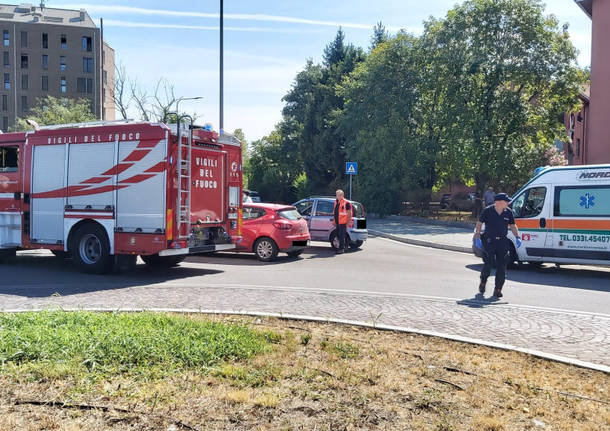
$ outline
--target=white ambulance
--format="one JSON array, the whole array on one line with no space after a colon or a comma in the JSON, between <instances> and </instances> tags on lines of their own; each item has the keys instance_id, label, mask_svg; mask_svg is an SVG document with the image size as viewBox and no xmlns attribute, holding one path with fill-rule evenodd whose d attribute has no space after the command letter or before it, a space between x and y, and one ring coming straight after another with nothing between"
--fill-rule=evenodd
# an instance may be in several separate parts
<instances>
[{"instance_id":1,"label":"white ambulance","mask_svg":"<svg viewBox=\"0 0 610 431\"><path fill-rule=\"evenodd\" d=\"M519 248L515 247L515 237L509 232L511 243L511 258L513 262L572 264L603 265L610 265L610 164L606 165L591 165L550 167L539 170L536 175L515 194L510 204L521 236L522 244Z\"/></svg>"}]
</instances>

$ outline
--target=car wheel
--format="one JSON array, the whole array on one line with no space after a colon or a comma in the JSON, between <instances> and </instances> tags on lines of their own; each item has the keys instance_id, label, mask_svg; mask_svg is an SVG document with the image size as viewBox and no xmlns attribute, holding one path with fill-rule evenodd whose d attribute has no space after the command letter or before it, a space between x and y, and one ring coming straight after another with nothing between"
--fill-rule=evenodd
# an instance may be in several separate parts
<instances>
[{"instance_id":1,"label":"car wheel","mask_svg":"<svg viewBox=\"0 0 610 431\"><path fill-rule=\"evenodd\" d=\"M107 273L111 270L113 261L110 255L110 244L105 230L102 226L92 223L87 223L78 228L73 237L71 249L71 253L74 258L76 265L83 271L88 273L99 274Z\"/></svg>"},{"instance_id":2,"label":"car wheel","mask_svg":"<svg viewBox=\"0 0 610 431\"><path fill-rule=\"evenodd\" d=\"M274 260L277 256L279 250L277 244L270 238L264 237L256 240L256 241L253 247L253 250L258 260L265 262L269 262Z\"/></svg>"},{"instance_id":3,"label":"car wheel","mask_svg":"<svg viewBox=\"0 0 610 431\"><path fill-rule=\"evenodd\" d=\"M363 245L363 241L361 240L358 240L354 241L350 241L349 244L350 248L354 249L358 249L359 248Z\"/></svg>"},{"instance_id":4,"label":"car wheel","mask_svg":"<svg viewBox=\"0 0 610 431\"><path fill-rule=\"evenodd\" d=\"M186 258L186 255L166 256L160 256L158 254L141 256L140 256L144 262L148 265L152 267L159 268L169 268L177 266Z\"/></svg>"},{"instance_id":5,"label":"car wheel","mask_svg":"<svg viewBox=\"0 0 610 431\"><path fill-rule=\"evenodd\" d=\"M331 234L329 239L330 241L331 248L335 251L337 251L339 248L339 241L338 236L336 231L333 231Z\"/></svg>"},{"instance_id":6,"label":"car wheel","mask_svg":"<svg viewBox=\"0 0 610 431\"><path fill-rule=\"evenodd\" d=\"M303 253L304 250L296 250L298 251L293 251L287 252L287 253L289 257L295 258L299 256Z\"/></svg>"}]
</instances>

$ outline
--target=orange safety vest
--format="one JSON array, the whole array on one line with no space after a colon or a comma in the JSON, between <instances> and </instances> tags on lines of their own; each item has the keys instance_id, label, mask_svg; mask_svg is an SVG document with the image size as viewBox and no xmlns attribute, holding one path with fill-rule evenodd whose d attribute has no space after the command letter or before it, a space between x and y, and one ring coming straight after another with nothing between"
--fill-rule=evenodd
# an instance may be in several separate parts
<instances>
[{"instance_id":1,"label":"orange safety vest","mask_svg":"<svg viewBox=\"0 0 610 431\"><path fill-rule=\"evenodd\" d=\"M344 199L342 199L339 203L338 220L338 224L342 225L346 225L347 224L349 219L348 215L348 211L346 207L348 202ZM334 216L337 204L337 200L335 200L335 202L333 212L333 218Z\"/></svg>"}]
</instances>

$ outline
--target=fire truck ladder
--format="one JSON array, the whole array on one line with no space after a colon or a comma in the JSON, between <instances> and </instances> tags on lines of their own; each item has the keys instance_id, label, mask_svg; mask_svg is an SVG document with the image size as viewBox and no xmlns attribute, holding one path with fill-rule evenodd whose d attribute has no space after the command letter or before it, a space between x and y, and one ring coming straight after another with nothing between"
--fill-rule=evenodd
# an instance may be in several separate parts
<instances>
[{"instance_id":1,"label":"fire truck ladder","mask_svg":"<svg viewBox=\"0 0 610 431\"><path fill-rule=\"evenodd\" d=\"M192 152L193 120L189 115L181 115L178 119L177 128L178 150L178 189L177 206L178 210L177 225L177 239L182 240L189 240L191 231L191 187L192 183L191 176L191 156ZM181 134L181 120L185 118L188 119L188 129L189 131L187 143L184 145Z\"/></svg>"}]
</instances>

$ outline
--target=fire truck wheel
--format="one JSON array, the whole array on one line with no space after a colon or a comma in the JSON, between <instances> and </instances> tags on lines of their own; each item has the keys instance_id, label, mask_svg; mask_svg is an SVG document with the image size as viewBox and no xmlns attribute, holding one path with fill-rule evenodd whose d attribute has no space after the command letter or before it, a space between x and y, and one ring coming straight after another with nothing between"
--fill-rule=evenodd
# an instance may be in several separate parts
<instances>
[{"instance_id":1,"label":"fire truck wheel","mask_svg":"<svg viewBox=\"0 0 610 431\"><path fill-rule=\"evenodd\" d=\"M85 272L100 274L109 272L111 270L113 261L110 255L110 247L108 238L104 229L99 225L91 223L87 223L79 227L74 234L71 249L71 253L78 267Z\"/></svg>"},{"instance_id":2,"label":"fire truck wheel","mask_svg":"<svg viewBox=\"0 0 610 431\"><path fill-rule=\"evenodd\" d=\"M140 256L145 263L150 266L156 268L169 268L177 266L187 257L186 255L168 256L160 256L157 254L152 255Z\"/></svg>"},{"instance_id":3,"label":"fire truck wheel","mask_svg":"<svg viewBox=\"0 0 610 431\"><path fill-rule=\"evenodd\" d=\"M277 256L279 250L277 244L271 238L265 237L257 239L254 245L253 250L258 260L264 262L269 262L274 260Z\"/></svg>"}]
</instances>

